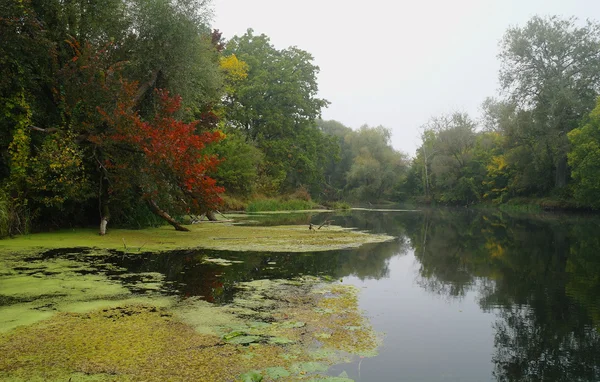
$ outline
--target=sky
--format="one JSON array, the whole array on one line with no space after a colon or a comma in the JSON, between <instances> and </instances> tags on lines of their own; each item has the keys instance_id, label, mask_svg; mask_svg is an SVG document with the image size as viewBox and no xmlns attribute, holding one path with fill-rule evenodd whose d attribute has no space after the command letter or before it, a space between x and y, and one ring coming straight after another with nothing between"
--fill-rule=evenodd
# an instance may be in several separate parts
<instances>
[{"instance_id":1,"label":"sky","mask_svg":"<svg viewBox=\"0 0 600 382\"><path fill-rule=\"evenodd\" d=\"M555 15L600 21L600 0L382 0L357 1L352 0L213 0L214 15L212 27L220 30L227 39L244 33L250 27L257 34L265 33L277 49L296 46L312 54L321 71L318 76L319 96L332 102L322 113L323 120L333 119L355 129L364 124L371 126L382 125L392 130L392 146L412 156L420 144L419 128L432 117L455 111L468 112L475 120L481 116L480 104L488 97L500 95L498 76L500 65L497 58L499 43L507 29L512 26L523 26L534 15L546 16Z\"/></svg>"}]
</instances>

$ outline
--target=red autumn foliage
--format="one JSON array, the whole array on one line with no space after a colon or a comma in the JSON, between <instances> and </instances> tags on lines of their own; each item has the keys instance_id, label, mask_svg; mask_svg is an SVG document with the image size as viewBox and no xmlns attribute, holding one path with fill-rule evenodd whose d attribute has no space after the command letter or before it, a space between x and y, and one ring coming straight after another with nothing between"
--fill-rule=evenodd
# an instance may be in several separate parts
<instances>
[{"instance_id":1,"label":"red autumn foliage","mask_svg":"<svg viewBox=\"0 0 600 382\"><path fill-rule=\"evenodd\" d=\"M128 155L120 155L118 160L108 160L104 167L116 172L114 178L117 184L112 188L123 187L122 182L131 182L132 177L136 178L145 198L157 198L162 193L170 193L173 200L184 202L184 209L200 212L217 209L221 202L219 195L224 189L216 185L216 181L206 174L214 170L220 161L217 157L203 153L206 145L217 142L225 136L219 131L197 132L198 120L187 124L173 116L181 108L181 96L170 96L166 90L154 90L160 102L158 110L152 121L143 121L137 113L132 111L131 96L124 97L125 102L120 102L111 114L99 109L105 120L111 128L100 140L104 143L125 150L129 149L133 152ZM135 85L123 83L123 91L128 94L133 94Z\"/></svg>"},{"instance_id":2,"label":"red autumn foliage","mask_svg":"<svg viewBox=\"0 0 600 382\"><path fill-rule=\"evenodd\" d=\"M67 41L75 56L65 64L61 71L62 82L65 88L57 101L64 106L65 113L71 120L71 125L81 144L85 146L101 175L98 187L105 193L103 186L107 185L108 198L111 205L120 205L110 201L120 201L126 204L136 197L156 201L160 206L177 213L193 212L198 214L217 209L221 202L219 195L224 189L216 185L216 181L207 175L219 164L219 158L205 153L205 146L223 139L224 135L214 129L216 118L210 105L204 105L205 111L198 122L185 123L175 117L181 106L181 97L169 95L166 90L154 90L158 105L153 117L144 120L137 111L139 84L123 78L123 68L128 64L111 57L114 50L111 44L101 47L94 47L88 43L82 45L76 40Z\"/></svg>"}]
</instances>

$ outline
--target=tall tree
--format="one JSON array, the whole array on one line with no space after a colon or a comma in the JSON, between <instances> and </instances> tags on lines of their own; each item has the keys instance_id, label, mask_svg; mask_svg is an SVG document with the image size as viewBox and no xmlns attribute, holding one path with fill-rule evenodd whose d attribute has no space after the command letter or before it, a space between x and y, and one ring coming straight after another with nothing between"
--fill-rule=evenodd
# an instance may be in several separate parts
<instances>
[{"instance_id":1,"label":"tall tree","mask_svg":"<svg viewBox=\"0 0 600 382\"><path fill-rule=\"evenodd\" d=\"M320 185L329 152L334 148L330 139L323 136L315 126L315 122L328 102L317 97L318 87L316 78L319 68L313 62L313 57L307 52L295 47L279 50L274 47L266 35L254 35L254 31L250 29L242 36L236 36L227 43L225 55L233 54L248 65L248 75L246 80L239 83L235 92L230 92L225 100L227 121L241 131L265 153L266 164L272 177L278 178L282 185L282 190L294 188L302 184L315 188Z\"/></svg>"},{"instance_id":2,"label":"tall tree","mask_svg":"<svg viewBox=\"0 0 600 382\"><path fill-rule=\"evenodd\" d=\"M532 111L531 121L527 128L531 135L535 136L538 143L534 149L540 152L535 155L544 159L553 169L554 186L558 188L565 186L568 176L567 160L568 144L567 133L577 126L579 120L592 109L600 86L600 24L588 21L582 26L575 18L563 19L556 17L543 18L535 16L523 27L513 27L507 31L501 43L501 64L500 79L503 89L521 108Z\"/></svg>"},{"instance_id":3,"label":"tall tree","mask_svg":"<svg viewBox=\"0 0 600 382\"><path fill-rule=\"evenodd\" d=\"M573 186L575 199L583 205L592 207L596 209L600 208L600 166L600 99L596 107L590 114L589 120L580 127L571 131L568 135L571 145L571 150L568 155L569 164L572 169Z\"/></svg>"},{"instance_id":4,"label":"tall tree","mask_svg":"<svg viewBox=\"0 0 600 382\"><path fill-rule=\"evenodd\" d=\"M12 185L11 193L28 203L30 211L37 211L40 222L57 215L68 221L81 211L92 212L98 195L103 206L114 205L113 210L125 214L140 198L156 213L158 204L179 213L192 209L208 209L218 200L218 189L208 175L216 162L204 152L204 145L222 138L215 130L217 118L212 108L220 100L222 89L222 73L219 67L219 47L206 22L209 12L204 0L75 0L66 2L58 0L25 0L0 4L0 32L10 38L0 48L0 63L12 77L0 80L3 113L11 118L0 121L1 178ZM127 192L116 193L119 175L126 174L130 177ZM186 97L164 98L166 91ZM116 133L127 128L130 134ZM101 216L106 217L106 210L102 207ZM155 88L166 89L156 93Z\"/></svg>"}]
</instances>

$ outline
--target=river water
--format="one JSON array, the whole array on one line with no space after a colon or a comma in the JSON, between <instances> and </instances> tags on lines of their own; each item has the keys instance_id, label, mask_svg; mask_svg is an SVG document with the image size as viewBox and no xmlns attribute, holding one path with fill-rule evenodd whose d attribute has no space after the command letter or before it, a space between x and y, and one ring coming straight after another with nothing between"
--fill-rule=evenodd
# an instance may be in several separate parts
<instances>
[{"instance_id":1,"label":"river water","mask_svg":"<svg viewBox=\"0 0 600 382\"><path fill-rule=\"evenodd\" d=\"M226 304L235 297L239 281L291 278L303 275L320 276L333 281L357 286L361 290L360 306L376 330L385 334L378 356L332 366L330 375L345 374L356 381L600 381L600 220L596 217L552 214L511 216L497 211L488 212L459 209L422 211L356 211L334 215L299 216L297 224L332 219L334 224L396 236L397 240L350 250L310 253L259 253L198 250L124 256L117 251L101 260L90 258L95 267L103 267L105 273L121 280L139 294L147 293L144 275L161 274L161 294L201 298L216 304ZM86 250L48 251L43 258L81 259ZM206 256L234 261L228 266L200 261ZM8 299L0 299L0 305L16 303ZM267 219L259 224L277 224ZM289 225L293 218L287 217L285 223Z\"/></svg>"}]
</instances>

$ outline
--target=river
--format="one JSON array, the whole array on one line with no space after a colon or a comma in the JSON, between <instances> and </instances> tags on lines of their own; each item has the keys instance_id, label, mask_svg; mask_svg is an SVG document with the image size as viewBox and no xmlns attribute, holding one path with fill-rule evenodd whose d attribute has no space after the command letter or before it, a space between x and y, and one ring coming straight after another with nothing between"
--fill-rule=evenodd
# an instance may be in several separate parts
<instances>
[{"instance_id":1,"label":"river","mask_svg":"<svg viewBox=\"0 0 600 382\"><path fill-rule=\"evenodd\" d=\"M86 263L79 273L84 278L99 272L126 287L131 293L141 296L176 296L180 298L197 298L219 305L230 304L240 292L239 283L267 279L289 279L310 275L344 285L354 285L360 290L359 305L375 330L382 334L382 343L376 357L356 357L332 366L327 373L332 376L342 375L357 381L599 381L600 375L600 218L592 216L550 214L510 215L502 212L459 209L417 211L359 211L322 215L290 217L285 222L303 224L331 219L333 224L396 236L395 241L365 245L357 249L308 253L248 252L197 250L176 251L158 254L125 254L115 251L99 258L86 249L52 250L30 258L29 262L56 260ZM15 298L0 289L0 308L35 303L32 298ZM3 279L29 270L16 267L0 271L0 287ZM277 224L271 216L253 224ZM228 263L206 262L206 258L221 259ZM325 226L317 235L327 235ZM44 270L48 277L53 276L52 270Z\"/></svg>"}]
</instances>

